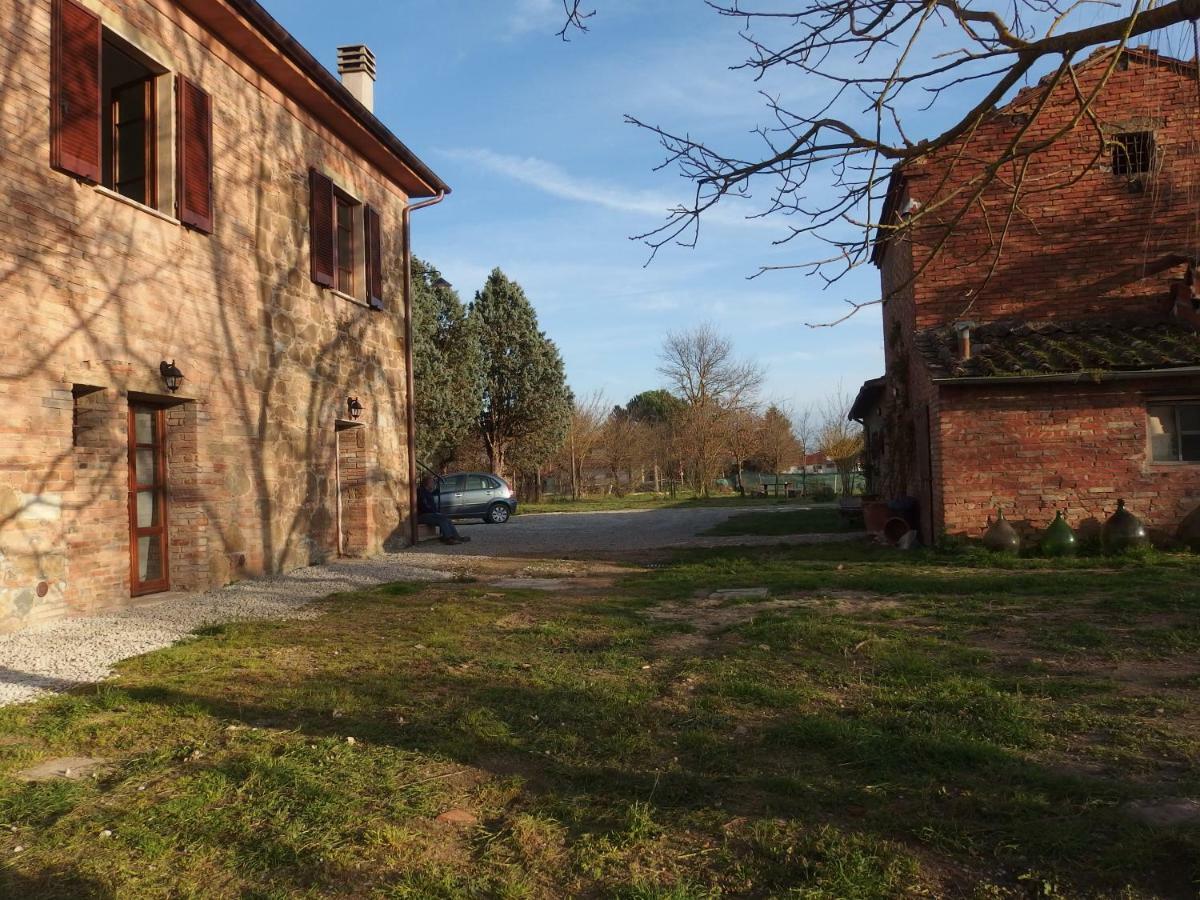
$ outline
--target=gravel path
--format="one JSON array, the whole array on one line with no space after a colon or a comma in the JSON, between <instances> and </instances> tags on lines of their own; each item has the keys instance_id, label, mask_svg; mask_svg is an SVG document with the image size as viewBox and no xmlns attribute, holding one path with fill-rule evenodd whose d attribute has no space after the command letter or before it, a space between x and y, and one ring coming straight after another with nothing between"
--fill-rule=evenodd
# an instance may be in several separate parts
<instances>
[{"instance_id":1,"label":"gravel path","mask_svg":"<svg viewBox=\"0 0 1200 900\"><path fill-rule=\"evenodd\" d=\"M26 700L44 692L66 690L76 685L104 680L111 674L112 666L121 660L170 645L205 625L242 620L305 618L317 615L311 603L334 593L395 581L448 580L452 574L422 565L413 565L392 555L371 560L349 561L300 569L280 577L246 581L204 594L173 594L111 614L69 619L0 637L0 706Z\"/></svg>"},{"instance_id":2,"label":"gravel path","mask_svg":"<svg viewBox=\"0 0 1200 900\"><path fill-rule=\"evenodd\" d=\"M457 522L460 533L471 537L471 543L453 546L443 545L436 541L421 544L415 552L421 554L554 558L568 556L615 556L636 551L671 547L802 543L855 538L853 534L829 536L804 535L780 537L698 538L698 534L733 516L746 512L795 510L802 507L763 506L759 507L676 508L568 513L521 514L500 526L471 522Z\"/></svg>"}]
</instances>

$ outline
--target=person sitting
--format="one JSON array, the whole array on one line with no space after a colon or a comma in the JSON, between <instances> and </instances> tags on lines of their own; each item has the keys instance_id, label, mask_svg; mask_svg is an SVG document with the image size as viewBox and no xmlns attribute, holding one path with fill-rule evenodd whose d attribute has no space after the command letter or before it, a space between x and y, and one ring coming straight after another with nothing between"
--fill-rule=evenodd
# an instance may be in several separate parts
<instances>
[{"instance_id":1,"label":"person sitting","mask_svg":"<svg viewBox=\"0 0 1200 900\"><path fill-rule=\"evenodd\" d=\"M438 497L435 492L436 478L429 474L421 480L417 493L418 509L418 523L438 527L441 542L447 544L457 544L471 541L469 537L460 535L450 518L439 511Z\"/></svg>"}]
</instances>

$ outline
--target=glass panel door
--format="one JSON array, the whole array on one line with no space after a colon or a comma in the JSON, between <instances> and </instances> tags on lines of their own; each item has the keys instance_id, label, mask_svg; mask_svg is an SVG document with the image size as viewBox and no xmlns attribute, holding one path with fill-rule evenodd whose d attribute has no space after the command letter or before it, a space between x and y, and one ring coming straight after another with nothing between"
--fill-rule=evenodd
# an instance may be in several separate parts
<instances>
[{"instance_id":1,"label":"glass panel door","mask_svg":"<svg viewBox=\"0 0 1200 900\"><path fill-rule=\"evenodd\" d=\"M166 505L165 432L164 410L160 407L131 405L129 412L129 501L131 536L131 594L135 596L167 590L169 585L167 551L168 543Z\"/></svg>"}]
</instances>

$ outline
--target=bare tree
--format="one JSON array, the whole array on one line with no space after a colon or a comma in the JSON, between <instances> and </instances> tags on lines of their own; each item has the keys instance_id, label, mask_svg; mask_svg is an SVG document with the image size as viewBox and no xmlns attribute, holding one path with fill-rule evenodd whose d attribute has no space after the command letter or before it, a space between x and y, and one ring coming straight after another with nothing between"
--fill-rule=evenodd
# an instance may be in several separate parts
<instances>
[{"instance_id":1,"label":"bare tree","mask_svg":"<svg viewBox=\"0 0 1200 900\"><path fill-rule=\"evenodd\" d=\"M602 391L597 390L582 399L576 398L573 404L567 440L563 450L570 475L570 481L573 500L579 500L583 492L583 469L603 438L607 407L607 401Z\"/></svg>"},{"instance_id":2,"label":"bare tree","mask_svg":"<svg viewBox=\"0 0 1200 900\"><path fill-rule=\"evenodd\" d=\"M729 414L752 407L764 378L764 370L755 363L736 359L731 341L707 323L685 331L668 333L661 352L659 372L666 378L683 404L679 425L683 443L690 450L692 474L697 492L706 496L719 468L724 446L723 436Z\"/></svg>"},{"instance_id":3,"label":"bare tree","mask_svg":"<svg viewBox=\"0 0 1200 900\"><path fill-rule=\"evenodd\" d=\"M725 416L725 431L728 450L732 458L735 476L735 486L739 493L744 494L743 470L746 462L759 453L762 445L762 420L754 407L746 406L729 410Z\"/></svg>"},{"instance_id":4,"label":"bare tree","mask_svg":"<svg viewBox=\"0 0 1200 900\"><path fill-rule=\"evenodd\" d=\"M792 432L797 442L801 469L801 494L807 493L807 476L808 472L807 459L817 444L817 415L811 405L806 405L791 414Z\"/></svg>"},{"instance_id":5,"label":"bare tree","mask_svg":"<svg viewBox=\"0 0 1200 900\"><path fill-rule=\"evenodd\" d=\"M844 391L840 386L826 398L821 409L821 420L818 442L820 452L834 463L838 471L843 497L851 493L853 476L858 464L864 445L862 427L848 419L848 414L853 402L853 397Z\"/></svg>"},{"instance_id":6,"label":"bare tree","mask_svg":"<svg viewBox=\"0 0 1200 900\"><path fill-rule=\"evenodd\" d=\"M829 251L761 269L751 278L772 270L795 269L818 274L830 284L870 261L877 235L901 236L931 221L949 235L969 211L984 206L989 189L997 185L1005 196L990 251L999 261L1007 222L1019 211L1027 160L1069 136L1094 140L1098 156L1115 140L1099 126L1091 109L1122 59L1120 51L1102 59L1103 74L1083 88L1072 67L1091 50L1109 45L1116 52L1133 40L1200 19L1200 0L1133 0L1122 5L1105 0L1015 0L991 10L964 0L791 0L770 11L749 9L746 0L704 0L714 13L743 21L748 57L739 67L759 80L771 73L793 73L804 82L804 108L786 107L779 97L763 92L768 120L755 131L761 145L756 153L720 149L694 136L627 116L627 121L654 133L667 153L660 169L673 166L693 185L689 197L669 211L666 222L641 236L654 253L669 243L695 247L703 215L720 202L750 198L761 184L767 183L754 217L778 214L785 223L778 245L810 237ZM953 157L932 202L903 216L882 217L891 171L919 166L943 151ZM1040 98L1034 97L1023 123L1003 142L972 141L990 113L1020 85L1039 78ZM912 117L952 90L960 112L934 136L922 137ZM1073 95L1074 112L1065 124L1041 127L1050 93L1062 89ZM563 0L569 17L562 33L586 29L579 0ZM885 298L847 298L848 316ZM939 254L943 239L907 279L911 283ZM1166 38L1181 43L1193 36L1171 33ZM1060 185L1075 177L1064 172Z\"/></svg>"}]
</instances>

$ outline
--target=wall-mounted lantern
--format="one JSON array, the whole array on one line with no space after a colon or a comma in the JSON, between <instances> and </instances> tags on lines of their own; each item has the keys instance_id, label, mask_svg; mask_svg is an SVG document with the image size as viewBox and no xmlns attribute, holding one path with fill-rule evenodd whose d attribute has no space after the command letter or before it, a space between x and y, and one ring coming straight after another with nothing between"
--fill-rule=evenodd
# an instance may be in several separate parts
<instances>
[{"instance_id":1,"label":"wall-mounted lantern","mask_svg":"<svg viewBox=\"0 0 1200 900\"><path fill-rule=\"evenodd\" d=\"M350 420L358 420L362 414L364 407L356 397L347 398L347 409Z\"/></svg>"},{"instance_id":2,"label":"wall-mounted lantern","mask_svg":"<svg viewBox=\"0 0 1200 900\"><path fill-rule=\"evenodd\" d=\"M160 373L168 390L173 394L178 391L184 379L184 375L176 365L174 359L169 363L163 360L160 364Z\"/></svg>"},{"instance_id":3,"label":"wall-mounted lantern","mask_svg":"<svg viewBox=\"0 0 1200 900\"><path fill-rule=\"evenodd\" d=\"M433 281L433 287L442 290L449 290L453 287L451 283L443 277L440 276Z\"/></svg>"}]
</instances>

